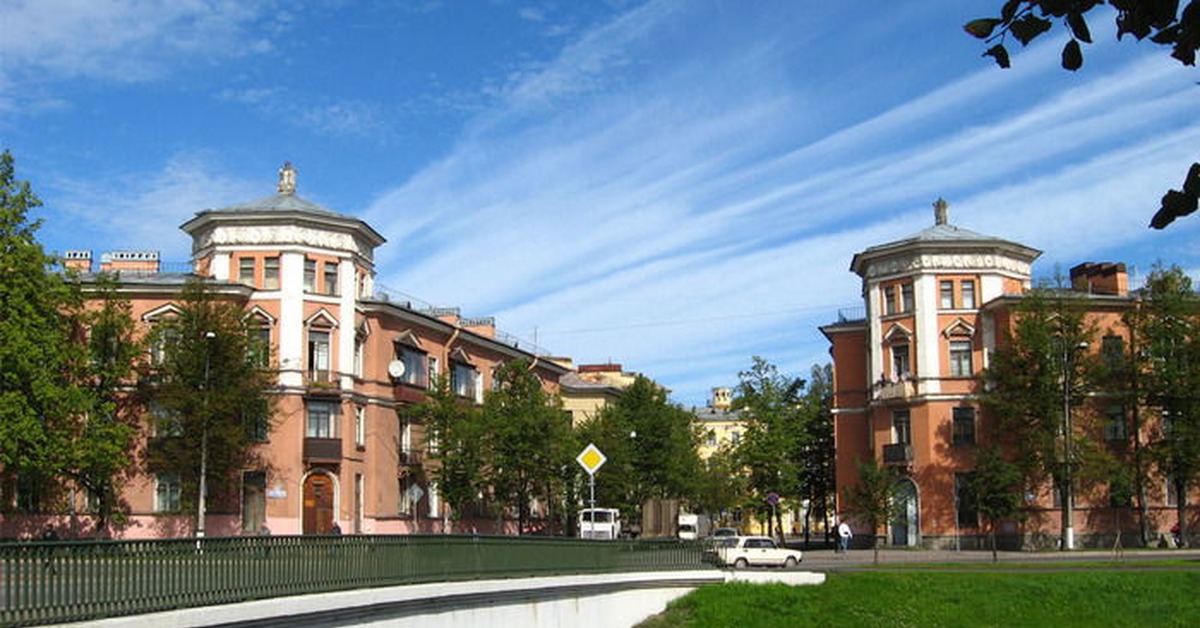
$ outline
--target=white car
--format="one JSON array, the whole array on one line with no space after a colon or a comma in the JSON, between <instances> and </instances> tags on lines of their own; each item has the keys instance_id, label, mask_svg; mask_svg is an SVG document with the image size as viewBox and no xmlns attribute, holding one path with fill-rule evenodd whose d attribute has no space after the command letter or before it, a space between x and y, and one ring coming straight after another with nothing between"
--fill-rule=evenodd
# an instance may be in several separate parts
<instances>
[{"instance_id":1,"label":"white car","mask_svg":"<svg viewBox=\"0 0 1200 628\"><path fill-rule=\"evenodd\" d=\"M719 539L715 548L716 556L720 564L732 566L739 569L754 566L779 566L787 568L795 568L803 559L800 551L778 546L772 538L761 536L739 536Z\"/></svg>"}]
</instances>

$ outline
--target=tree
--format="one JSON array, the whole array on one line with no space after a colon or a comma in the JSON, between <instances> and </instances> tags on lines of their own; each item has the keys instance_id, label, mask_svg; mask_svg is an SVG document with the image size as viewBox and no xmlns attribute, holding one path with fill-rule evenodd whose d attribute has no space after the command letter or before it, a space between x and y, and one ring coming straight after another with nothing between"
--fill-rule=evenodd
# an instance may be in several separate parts
<instances>
[{"instance_id":1,"label":"tree","mask_svg":"<svg viewBox=\"0 0 1200 628\"><path fill-rule=\"evenodd\" d=\"M182 504L197 507L196 532L203 535L207 493L211 493L228 505L237 494L240 471L265 466L257 447L269 434L275 384L274 373L260 366L260 353L243 322L244 312L237 304L223 299L210 285L201 280L191 280L182 291L177 314L159 321L151 331L149 340L154 358L142 380L141 395L152 420L153 437L148 440L145 455L148 471L157 474L171 474L180 480Z\"/></svg>"},{"instance_id":2,"label":"tree","mask_svg":"<svg viewBox=\"0 0 1200 628\"><path fill-rule=\"evenodd\" d=\"M581 447L591 442L606 454L607 462L597 475L597 494L604 504L634 514L631 520L640 524L641 505L652 499L696 499L701 489L702 466L697 453L698 435L692 426L693 415L669 401L666 390L646 377L638 376L633 383L624 389L619 398L602 409L595 418L580 425L578 431Z\"/></svg>"},{"instance_id":3,"label":"tree","mask_svg":"<svg viewBox=\"0 0 1200 628\"><path fill-rule=\"evenodd\" d=\"M804 380L780 374L775 366L756 356L750 370L741 373L733 407L742 411L741 417L745 429L736 454L739 465L745 470L750 491L758 498L760 507L771 493L799 499L805 469L804 454L807 441L806 422L803 407ZM781 513L777 509L772 527L782 537Z\"/></svg>"},{"instance_id":4,"label":"tree","mask_svg":"<svg viewBox=\"0 0 1200 628\"><path fill-rule=\"evenodd\" d=\"M102 274L96 281L91 297L99 306L84 312L79 318L86 328L87 363L83 369L85 378L77 384L90 393L93 403L91 413L76 424L72 435L72 457L63 472L94 499L96 519L95 532L99 537L106 534L109 523L120 510L119 496L123 485L134 465L134 446L138 431L138 414L135 400L126 392L138 360L143 354L144 346L135 336L134 324L129 301L119 296L116 281Z\"/></svg>"},{"instance_id":5,"label":"tree","mask_svg":"<svg viewBox=\"0 0 1200 628\"><path fill-rule=\"evenodd\" d=\"M1094 9L1105 4L1104 0L1007 0L1002 6L999 17L978 18L969 22L963 28L970 34L991 45L983 54L992 58L1002 68L1010 68L1010 55L1005 45L1009 34L1024 46L1053 28L1054 21L1060 21L1066 28L1069 38L1062 51L1061 64L1064 69L1075 71L1084 65L1081 43L1093 43L1086 16ZM1151 42L1172 48L1170 56L1185 65L1194 66L1200 43L1200 0L1192 0L1181 10L1179 0L1110 0L1109 4L1117 11L1116 24L1118 40L1130 34L1140 41L1148 37ZM1190 166L1181 190L1170 190L1163 196L1160 208L1149 223L1152 228L1163 229L1177 218L1196 212L1200 195L1200 162Z\"/></svg>"},{"instance_id":6,"label":"tree","mask_svg":"<svg viewBox=\"0 0 1200 628\"><path fill-rule=\"evenodd\" d=\"M898 479L897 472L891 467L880 465L874 458L858 462L859 482L847 488L844 497L848 516L869 529L872 538L873 558L875 564L879 563L878 531L890 522L898 517L896 501L894 497L895 486Z\"/></svg>"},{"instance_id":7,"label":"tree","mask_svg":"<svg viewBox=\"0 0 1200 628\"><path fill-rule=\"evenodd\" d=\"M1005 458L1002 451L996 447L983 447L976 452L976 467L971 479L970 488L977 511L986 520L990 544L994 563L998 561L996 534L1000 521L1015 519L1020 513L1023 501L1023 478L1018 466Z\"/></svg>"},{"instance_id":8,"label":"tree","mask_svg":"<svg viewBox=\"0 0 1200 628\"><path fill-rule=\"evenodd\" d=\"M530 505L533 500L541 500L549 506L555 504L571 460L571 429L569 415L563 411L558 398L545 393L541 381L532 371L528 362L517 360L500 366L494 375L498 387L486 396L482 409L483 426L480 435L487 443L488 467L487 478L500 508L515 510L518 516L518 531L524 534L530 517Z\"/></svg>"},{"instance_id":9,"label":"tree","mask_svg":"<svg viewBox=\"0 0 1200 628\"><path fill-rule=\"evenodd\" d=\"M453 519L460 520L486 489L484 481L490 439L485 435L482 416L477 407L460 399L452 390L448 373L434 380L425 401L405 411L426 425L427 457L436 463L427 467L441 494L451 509Z\"/></svg>"},{"instance_id":10,"label":"tree","mask_svg":"<svg viewBox=\"0 0 1200 628\"><path fill-rule=\"evenodd\" d=\"M805 418L803 440L802 473L800 483L801 497L809 503L804 529L806 543L808 539L809 521L815 517L827 523L824 527L827 535L831 532L830 517L834 509L836 493L836 456L832 407L832 364L813 366L810 372L807 389L802 399L801 412Z\"/></svg>"},{"instance_id":11,"label":"tree","mask_svg":"<svg viewBox=\"0 0 1200 628\"><path fill-rule=\"evenodd\" d=\"M1078 484L1101 479L1095 466L1082 466L1079 461L1093 459L1099 453L1085 436L1086 421L1080 412L1087 392L1092 390L1088 357L1083 353L1094 332L1085 324L1081 311L1070 304L1070 297L1037 288L1025 296L1014 310L1012 327L1001 330L1002 342L998 343L984 377L988 384L981 401L995 413L1000 441L1014 456L1028 486L1039 487L1048 477L1063 497L1063 549L1069 548L1069 503Z\"/></svg>"},{"instance_id":12,"label":"tree","mask_svg":"<svg viewBox=\"0 0 1200 628\"><path fill-rule=\"evenodd\" d=\"M67 479L74 479L81 487L111 494L112 479L128 464L127 446L129 434L110 418L111 387L97 387L97 371L85 339L89 323L80 284L63 273L57 259L45 253L35 236L41 221L29 221L28 212L42 205L28 182L16 180L13 156L7 150L0 154L0 324L0 466L5 476L16 482L20 508L41 512L63 506Z\"/></svg>"},{"instance_id":13,"label":"tree","mask_svg":"<svg viewBox=\"0 0 1200 628\"><path fill-rule=\"evenodd\" d=\"M1171 483L1177 499L1177 517L1182 536L1186 543L1188 524L1186 514L1188 489L1200 479L1200 301L1187 274L1177 267L1168 268L1156 267L1148 278L1141 306L1131 318L1137 343L1135 355L1137 374L1144 406L1158 416L1157 429L1152 432L1148 446L1150 456Z\"/></svg>"}]
</instances>

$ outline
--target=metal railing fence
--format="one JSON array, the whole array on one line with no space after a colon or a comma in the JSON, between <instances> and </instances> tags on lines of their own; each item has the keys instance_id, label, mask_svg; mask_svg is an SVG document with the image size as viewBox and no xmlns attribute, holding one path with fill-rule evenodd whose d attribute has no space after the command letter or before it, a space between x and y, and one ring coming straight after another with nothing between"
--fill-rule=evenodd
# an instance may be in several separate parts
<instances>
[{"instance_id":1,"label":"metal railing fence","mask_svg":"<svg viewBox=\"0 0 1200 628\"><path fill-rule=\"evenodd\" d=\"M284 596L429 582L577 574L712 568L703 560L701 544L671 540L653 541L592 541L566 538L451 535L350 535L346 536L281 536L119 541L28 542L0 544L0 626L18 626L77 621Z\"/></svg>"}]
</instances>

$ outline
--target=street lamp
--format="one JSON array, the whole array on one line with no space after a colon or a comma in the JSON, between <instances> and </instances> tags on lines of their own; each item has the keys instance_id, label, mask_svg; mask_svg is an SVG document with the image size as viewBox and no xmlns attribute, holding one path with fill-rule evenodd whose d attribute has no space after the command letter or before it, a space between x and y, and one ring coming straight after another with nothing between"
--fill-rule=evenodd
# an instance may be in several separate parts
<instances>
[{"instance_id":1,"label":"street lamp","mask_svg":"<svg viewBox=\"0 0 1200 628\"><path fill-rule=\"evenodd\" d=\"M1065 551L1074 549L1073 505L1072 445L1071 390L1071 366L1076 350L1085 350L1088 346L1088 342L1081 342L1070 348L1065 338L1061 341L1062 357L1063 419L1062 426L1063 432L1064 478L1062 493L1063 506L1062 511L1062 534L1061 549Z\"/></svg>"},{"instance_id":2,"label":"street lamp","mask_svg":"<svg viewBox=\"0 0 1200 628\"><path fill-rule=\"evenodd\" d=\"M216 337L216 333L212 331L206 331L203 336L205 343L204 394L202 425L202 437L201 441L198 506L196 533L196 538L205 537L205 520L207 484L206 479L208 427L209 419L210 375L212 347L212 342Z\"/></svg>"}]
</instances>

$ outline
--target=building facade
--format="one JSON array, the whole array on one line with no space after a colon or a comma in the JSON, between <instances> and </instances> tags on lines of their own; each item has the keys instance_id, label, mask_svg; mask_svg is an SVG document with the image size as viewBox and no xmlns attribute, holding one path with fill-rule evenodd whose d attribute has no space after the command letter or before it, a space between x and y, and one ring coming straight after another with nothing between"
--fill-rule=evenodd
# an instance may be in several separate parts
<instances>
[{"instance_id":1,"label":"building facade","mask_svg":"<svg viewBox=\"0 0 1200 628\"><path fill-rule=\"evenodd\" d=\"M548 392L558 393L559 380L569 369L502 337L491 318L463 318L455 308L420 308L375 289L374 253L386 240L365 222L317 205L296 194L294 169L284 165L275 195L235 206L201 211L180 227L192 240L191 269L167 273L152 250L104 254L99 270L117 275L120 295L131 302L133 315L142 332L175 312L182 287L189 278L204 278L218 295L243 307L247 328L271 346L271 367L278 373L275 412L261 448L265 468L244 470L240 498L210 503L206 518L208 535L329 533L336 527L348 533L402 533L450 531L448 514L429 472L424 426L404 412L406 408L425 399L426 390L439 375L448 375L454 392L466 403L481 403L498 365L515 360L527 361ZM123 497L130 515L108 533L122 538L191 535L195 513L180 513L177 478L137 476ZM89 536L86 499L72 502L71 533ZM78 251L67 254L66 265L86 274L93 270L90 252ZM462 523L482 532L501 532L493 517ZM7 517L4 536L17 535L14 518Z\"/></svg>"},{"instance_id":2,"label":"building facade","mask_svg":"<svg viewBox=\"0 0 1200 628\"><path fill-rule=\"evenodd\" d=\"M978 446L994 442L993 421L981 404L982 373L1012 320L1012 312L1031 287L1031 269L1040 252L1021 244L972 232L949 223L947 203L936 202L934 225L907 238L869 248L853 256L850 269L862 279L863 310L840 315L837 322L820 328L830 342L834 376L834 414L839 516L852 521L845 499L846 491L858 483L860 462L873 459L900 472L893 496L898 514L883 530L855 530L863 543L875 533L891 546L980 547L984 541L980 518L969 505L968 484ZM1129 335L1120 314L1133 304L1124 265L1084 263L1072 269L1072 296L1099 337L1086 351L1097 351L1111 340L1126 342ZM1024 520L1004 522L998 533L1013 547L1054 547L1062 533L1062 503L1052 487L1032 488L1026 496ZM1126 544L1138 536L1134 516L1122 521L1106 498L1076 496L1071 520L1081 546L1111 546L1117 530L1124 527ZM1153 526L1169 529L1165 495L1158 495ZM1123 409L1112 420L1125 425Z\"/></svg>"}]
</instances>

